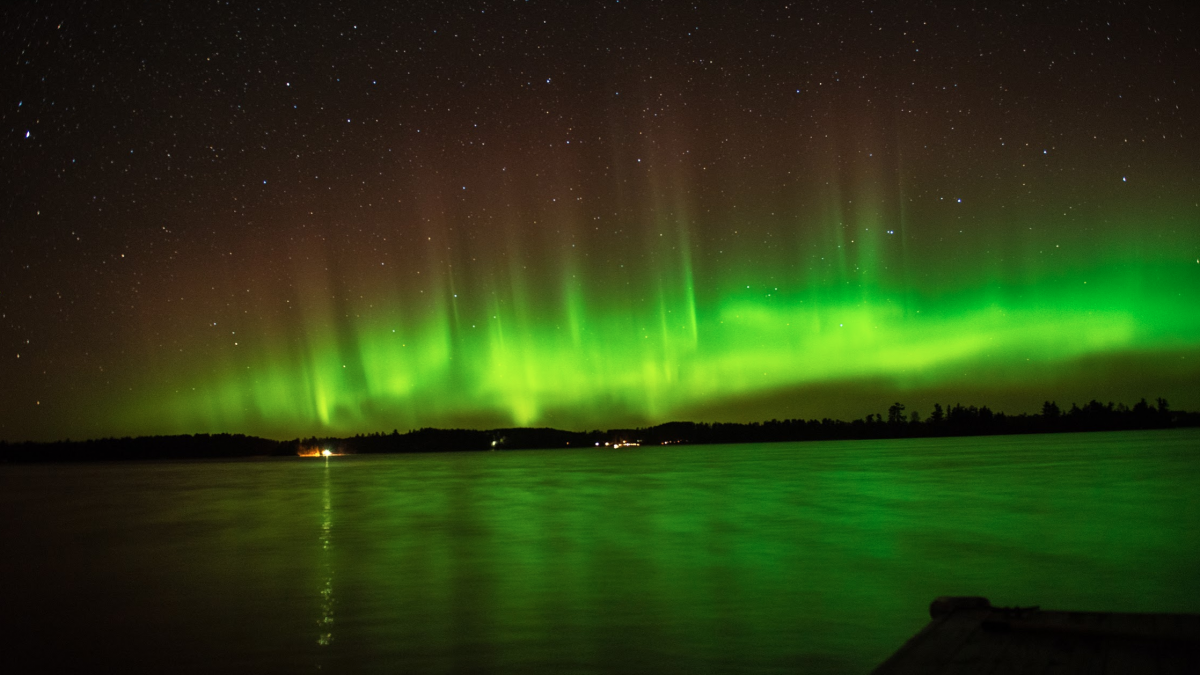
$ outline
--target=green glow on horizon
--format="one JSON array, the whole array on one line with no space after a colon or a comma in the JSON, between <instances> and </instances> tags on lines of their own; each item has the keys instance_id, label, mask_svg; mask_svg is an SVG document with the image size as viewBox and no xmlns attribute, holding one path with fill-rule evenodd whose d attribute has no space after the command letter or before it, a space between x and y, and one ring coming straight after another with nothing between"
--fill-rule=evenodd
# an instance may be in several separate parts
<instances>
[{"instance_id":1,"label":"green glow on horizon","mask_svg":"<svg viewBox=\"0 0 1200 675\"><path fill-rule=\"evenodd\" d=\"M374 292L344 307L330 301L329 280L310 280L300 326L263 321L257 338L213 361L183 364L170 383L145 386L135 405L124 408L130 426L154 419L161 431L244 431L268 435L341 434L432 426L500 425L604 428L614 419L660 422L679 418L703 405L801 387L871 379L889 382L897 391L934 386L981 366L1019 381L1090 356L1175 350L1194 351L1200 346L1200 314L1195 311L1198 272L1166 256L1109 256L1000 274L994 271L954 272L952 284L902 282L931 259L888 272L884 233L855 237L862 248L847 254L850 237L832 246L831 265L787 268L770 260L745 259L698 274L685 227L651 251L650 260L624 267L585 265L577 257L560 261L557 284L537 283L553 275L542 269L526 272L514 255L507 266L459 276L444 268L424 299Z\"/></svg>"}]
</instances>

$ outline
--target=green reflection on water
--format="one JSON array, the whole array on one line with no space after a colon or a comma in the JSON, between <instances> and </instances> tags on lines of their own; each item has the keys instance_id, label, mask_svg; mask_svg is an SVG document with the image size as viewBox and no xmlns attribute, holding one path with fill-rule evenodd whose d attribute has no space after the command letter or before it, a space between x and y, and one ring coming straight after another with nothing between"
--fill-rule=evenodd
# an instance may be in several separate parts
<instances>
[{"instance_id":1,"label":"green reflection on water","mask_svg":"<svg viewBox=\"0 0 1200 675\"><path fill-rule=\"evenodd\" d=\"M320 562L324 583L321 589L321 616L318 622L320 632L317 641L319 645L328 646L333 640L334 606L332 547L332 531L333 525L329 459L327 455L324 460L323 508L322 512L323 518L321 528L321 553Z\"/></svg>"},{"instance_id":2,"label":"green reflection on water","mask_svg":"<svg viewBox=\"0 0 1200 675\"><path fill-rule=\"evenodd\" d=\"M385 670L511 672L866 672L925 624L928 601L941 594L981 594L999 604L1110 611L1200 611L1195 565L1200 556L1200 431L1174 431L1022 437L367 457L250 462L54 467L0 467L0 507L24 517L3 523L6 573L24 581L10 593L3 631L14 638L14 663L64 668L124 664L126 672L153 672L185 659L208 671Z\"/></svg>"},{"instance_id":3,"label":"green reflection on water","mask_svg":"<svg viewBox=\"0 0 1200 675\"><path fill-rule=\"evenodd\" d=\"M1198 501L1182 477L1197 478L1195 432L1178 435L1100 435L640 450L620 452L524 453L427 457L347 458L346 536L370 553L346 560L345 604L381 621L347 621L343 639L359 654L410 661L418 667L576 669L616 672L690 672L714 669L864 672L924 625L927 602L940 594L984 594L999 603L1126 611L1200 610L1200 594L1190 570L1197 558Z\"/></svg>"}]
</instances>

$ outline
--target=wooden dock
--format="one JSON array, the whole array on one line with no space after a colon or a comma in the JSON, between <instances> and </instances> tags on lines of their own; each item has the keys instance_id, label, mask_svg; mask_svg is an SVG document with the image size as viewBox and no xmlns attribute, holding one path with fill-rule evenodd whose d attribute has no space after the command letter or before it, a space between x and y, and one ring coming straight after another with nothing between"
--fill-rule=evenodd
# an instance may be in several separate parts
<instances>
[{"instance_id":1,"label":"wooden dock","mask_svg":"<svg viewBox=\"0 0 1200 675\"><path fill-rule=\"evenodd\" d=\"M1058 673L1067 674L1200 674L1200 615L1046 611L1036 608L994 608L985 597L945 597L936 599L930 606L931 622L872 672L876 675L925 674L953 675L960 674Z\"/></svg>"}]
</instances>

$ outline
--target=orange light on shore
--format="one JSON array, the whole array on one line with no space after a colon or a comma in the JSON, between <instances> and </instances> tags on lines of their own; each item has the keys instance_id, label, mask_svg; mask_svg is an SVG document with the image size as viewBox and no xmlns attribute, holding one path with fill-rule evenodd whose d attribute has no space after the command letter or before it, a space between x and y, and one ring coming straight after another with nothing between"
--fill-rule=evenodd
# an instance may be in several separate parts
<instances>
[{"instance_id":1,"label":"orange light on shore","mask_svg":"<svg viewBox=\"0 0 1200 675\"><path fill-rule=\"evenodd\" d=\"M304 457L324 457L339 456L345 453L336 452L329 448L309 447L301 446L297 452L297 456Z\"/></svg>"}]
</instances>

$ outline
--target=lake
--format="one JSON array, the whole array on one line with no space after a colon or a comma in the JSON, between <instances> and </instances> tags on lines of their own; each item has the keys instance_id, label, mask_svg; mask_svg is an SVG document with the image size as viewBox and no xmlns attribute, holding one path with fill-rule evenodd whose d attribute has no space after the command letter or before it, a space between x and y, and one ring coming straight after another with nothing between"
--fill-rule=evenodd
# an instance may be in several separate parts
<instances>
[{"instance_id":1,"label":"lake","mask_svg":"<svg viewBox=\"0 0 1200 675\"><path fill-rule=\"evenodd\" d=\"M635 448L82 465L0 465L3 669L9 672L64 670L134 672L867 673L926 623L928 603L938 595L985 595L995 604L1078 610L1200 612L1200 429L1035 436Z\"/></svg>"}]
</instances>

